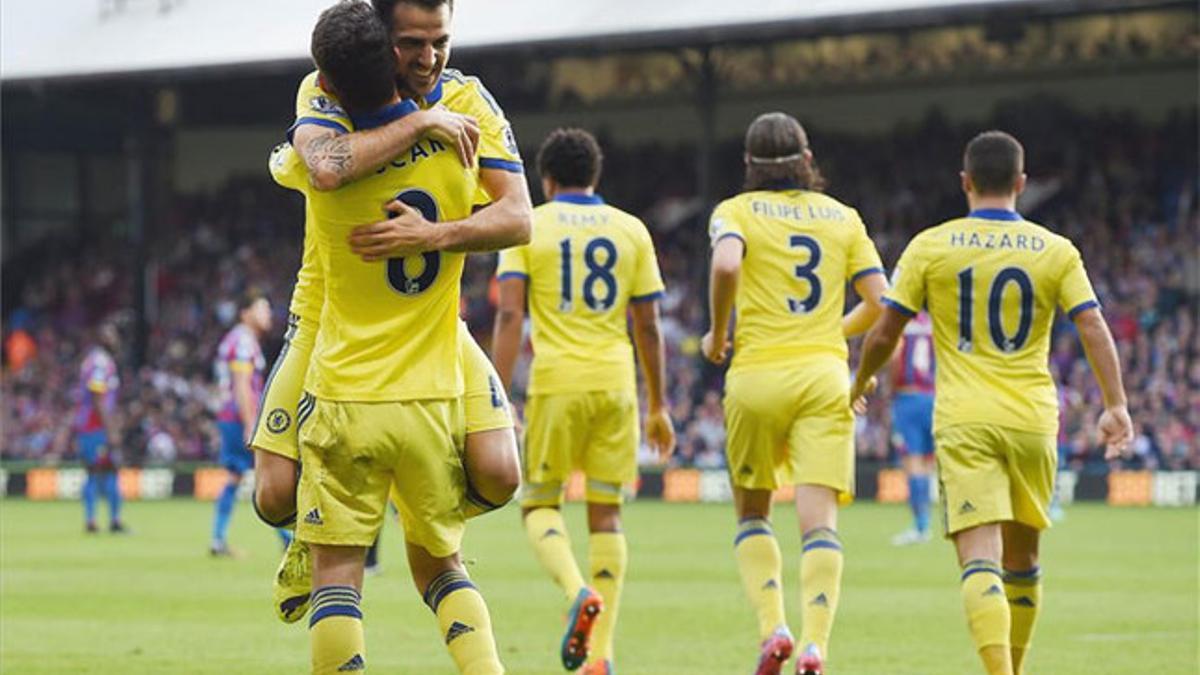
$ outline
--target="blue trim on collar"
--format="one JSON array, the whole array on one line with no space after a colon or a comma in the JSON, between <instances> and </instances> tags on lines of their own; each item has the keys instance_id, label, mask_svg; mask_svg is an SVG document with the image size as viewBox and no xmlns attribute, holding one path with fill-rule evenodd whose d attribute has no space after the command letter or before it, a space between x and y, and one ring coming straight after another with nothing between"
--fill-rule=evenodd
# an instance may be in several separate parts
<instances>
[{"instance_id":1,"label":"blue trim on collar","mask_svg":"<svg viewBox=\"0 0 1200 675\"><path fill-rule=\"evenodd\" d=\"M979 209L969 212L967 217L989 220L1012 221L1019 221L1024 220L1019 213L1005 209Z\"/></svg>"},{"instance_id":2,"label":"blue trim on collar","mask_svg":"<svg viewBox=\"0 0 1200 675\"><path fill-rule=\"evenodd\" d=\"M423 98L425 105L430 107L437 104L443 96L443 84L447 76L443 73L439 78L434 88L426 95Z\"/></svg>"},{"instance_id":3,"label":"blue trim on collar","mask_svg":"<svg viewBox=\"0 0 1200 675\"><path fill-rule=\"evenodd\" d=\"M768 181L756 189L764 191L778 191L799 190L803 188L798 181L794 179L780 179L778 180Z\"/></svg>"},{"instance_id":4,"label":"blue trim on collar","mask_svg":"<svg viewBox=\"0 0 1200 675\"><path fill-rule=\"evenodd\" d=\"M553 201L584 205L599 205L604 204L603 198L597 194L590 195L574 193L563 193L555 196Z\"/></svg>"},{"instance_id":5,"label":"blue trim on collar","mask_svg":"<svg viewBox=\"0 0 1200 675\"><path fill-rule=\"evenodd\" d=\"M368 113L360 114L350 114L351 120L356 130L376 128L420 110L418 106L413 100L405 99Z\"/></svg>"}]
</instances>

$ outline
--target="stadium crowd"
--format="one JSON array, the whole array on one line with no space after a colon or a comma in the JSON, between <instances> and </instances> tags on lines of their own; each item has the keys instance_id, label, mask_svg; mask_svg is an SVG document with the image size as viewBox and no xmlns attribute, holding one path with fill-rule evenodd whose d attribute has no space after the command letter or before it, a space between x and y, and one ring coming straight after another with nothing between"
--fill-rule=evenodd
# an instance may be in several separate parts
<instances>
[{"instance_id":1,"label":"stadium crowd","mask_svg":"<svg viewBox=\"0 0 1200 675\"><path fill-rule=\"evenodd\" d=\"M1049 100L1027 99L999 106L987 124L953 124L934 111L919 123L904 125L883 136L842 136L810 129L814 152L835 196L859 209L888 266L919 229L963 213L957 173L962 144L983 125L1015 132L1027 148L1030 185L1020 208L1026 216L1070 237L1081 250L1118 343L1137 432L1135 464L1148 467L1200 469L1200 332L1195 325L1200 294L1200 183L1194 150L1197 145L1195 108L1151 125L1124 114L1083 115ZM100 323L116 322L125 338L120 355L123 447L126 463L153 464L207 460L215 455L214 412L217 404L211 365L217 341L234 320L237 293L251 284L270 292L277 325L264 349L271 358L279 349L291 284L299 261L303 211L299 198L259 177L235 179L214 195L179 196L151 230L146 359L136 371L132 362L133 298L140 279L125 242L88 237L66 251L58 241L8 263L6 296L2 390L3 459L52 463L72 460L75 452L69 426L82 353ZM643 217L654 235L668 288L663 304L670 395L680 440L675 465L723 467L724 428L720 396L721 372L702 362L698 340L706 326L707 208L690 168L695 165L695 148L605 143L606 158L601 190L610 201ZM1072 468L1104 469L1091 438L1101 399L1066 318L1057 325L1051 359L1063 404L1061 446ZM494 305L493 256L473 256L464 279L463 313L476 337L487 345ZM886 384L857 429L859 456L886 462L891 455ZM736 193L741 177L740 140L719 147L715 191L722 196ZM525 155L531 158L537 139L526 138Z\"/></svg>"}]
</instances>

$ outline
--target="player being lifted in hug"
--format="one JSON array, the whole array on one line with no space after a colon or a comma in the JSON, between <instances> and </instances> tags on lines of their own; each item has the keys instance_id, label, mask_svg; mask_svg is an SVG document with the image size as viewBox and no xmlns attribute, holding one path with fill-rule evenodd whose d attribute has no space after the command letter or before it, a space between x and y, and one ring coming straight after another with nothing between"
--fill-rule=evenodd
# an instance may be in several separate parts
<instances>
[{"instance_id":1,"label":"player being lifted in hug","mask_svg":"<svg viewBox=\"0 0 1200 675\"><path fill-rule=\"evenodd\" d=\"M620 518L622 485L636 479L639 438L637 386L627 321L628 312L647 390L646 436L664 460L673 450L675 437L665 402L664 347L659 325L659 301L664 289L651 237L641 220L604 202L595 189L601 174L601 151L592 135L580 129L560 129L551 133L538 152L537 166L548 202L535 209L531 244L502 251L497 271L500 298L494 337L494 358L505 387L510 386L521 343L526 302L531 312L533 357L529 382L523 465L525 487L521 499L527 536L541 565L563 592L570 609L560 655L564 668L575 671L587 660L587 673L613 673L613 637L628 555ZM585 580L573 555L561 510L565 485L574 469L586 474L589 538L589 574Z\"/></svg>"},{"instance_id":2,"label":"player being lifted in hug","mask_svg":"<svg viewBox=\"0 0 1200 675\"><path fill-rule=\"evenodd\" d=\"M461 672L501 673L485 603L463 570L458 554L464 525L468 481L461 453L465 429L458 307L463 253L452 253L523 241L528 233L519 227L500 237L495 228L473 226L469 221L481 177L444 144L425 141L377 172L329 192L306 188L309 236L313 238L324 291L318 334L296 418L304 470L297 499L300 514L296 535L312 549L312 611L310 620L314 673L365 668L360 600L363 554L380 529L390 489L401 514L414 581L437 616L447 647ZM338 99L346 130L376 130L419 110L418 102L399 99L394 81L397 54L384 24L365 3L349 2L327 9L314 32L313 50L322 81ZM287 145L271 158L279 182L295 187L311 182L311 169ZM384 206L401 215L367 228L373 234L405 231L412 236L405 245L371 244L364 252L359 224L380 218ZM448 21L448 7L432 12L441 23ZM507 420L504 400L491 404Z\"/></svg>"},{"instance_id":3,"label":"player being lifted in hug","mask_svg":"<svg viewBox=\"0 0 1200 675\"><path fill-rule=\"evenodd\" d=\"M1009 134L991 130L976 137L966 146L961 183L970 209L967 215L925 230L909 243L896 268L893 288L887 293L885 314L867 337L850 400L866 392L868 379L888 360L908 321L925 307L932 318L937 369L934 432L947 534L955 543L961 568L961 592L971 635L989 675L1021 674L1043 598L1038 557L1040 532L1051 525L1047 514L1055 477L1058 401L1048 365L1050 335L1057 306L1074 322L1103 394L1105 408L1097 427L1110 459L1127 447L1133 435L1116 350L1079 254L1070 241L1022 217L1014 208L1026 183L1023 146Z\"/></svg>"},{"instance_id":4,"label":"player being lifted in hug","mask_svg":"<svg viewBox=\"0 0 1200 675\"><path fill-rule=\"evenodd\" d=\"M850 381L846 338L863 334L879 314L881 296L887 284L878 254L857 211L820 192L824 182L815 166L805 131L794 118L781 112L759 116L748 128L745 139L746 191L719 204L712 214L710 232L713 250L710 291L711 326L701 345L705 356L716 365L726 362L731 315L737 310L733 360L727 376L724 400L728 463L739 524L733 547L745 590L758 615L761 649L756 674L778 674L796 647L784 615L781 553L769 521L772 493L782 485L795 485L795 501L803 539L800 579L802 618L797 674L819 675L823 670L840 589L844 557L837 529L838 501L853 497L854 420L845 403ZM847 284L865 300L843 317Z\"/></svg>"}]
</instances>

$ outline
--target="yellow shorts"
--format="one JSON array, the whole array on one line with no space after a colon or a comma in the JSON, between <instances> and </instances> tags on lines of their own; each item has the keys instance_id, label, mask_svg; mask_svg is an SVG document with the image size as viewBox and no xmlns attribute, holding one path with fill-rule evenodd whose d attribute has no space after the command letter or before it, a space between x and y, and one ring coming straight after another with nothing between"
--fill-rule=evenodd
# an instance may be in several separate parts
<instances>
[{"instance_id":1,"label":"yellow shorts","mask_svg":"<svg viewBox=\"0 0 1200 675\"><path fill-rule=\"evenodd\" d=\"M846 362L833 358L820 358L782 368L734 370L727 377L724 405L727 433L727 457L732 484L739 488L772 490L787 484L811 484L827 486L838 491L843 499L852 496L854 489L854 421L849 405L849 372Z\"/></svg>"},{"instance_id":2,"label":"yellow shorts","mask_svg":"<svg viewBox=\"0 0 1200 675\"><path fill-rule=\"evenodd\" d=\"M588 479L587 501L614 504L622 503L621 484L631 482L637 478L637 451L640 436L637 397L634 389L536 395L527 402L523 462L524 486L521 499L522 506L553 506L562 503L564 487L574 469L582 470Z\"/></svg>"},{"instance_id":3,"label":"yellow shorts","mask_svg":"<svg viewBox=\"0 0 1200 675\"><path fill-rule=\"evenodd\" d=\"M1048 509L1052 498L1057 462L1056 437L1050 434L1021 431L993 425L965 424L935 430L936 453L947 536L977 526L993 522L1014 521L1039 530L1050 527Z\"/></svg>"},{"instance_id":4,"label":"yellow shorts","mask_svg":"<svg viewBox=\"0 0 1200 675\"><path fill-rule=\"evenodd\" d=\"M317 322L291 315L284 345L265 384L259 417L250 445L253 449L271 452L294 460L298 458L298 442L295 422L297 406L303 392L303 385L317 332ZM459 339L459 354L463 364L466 434L513 427L510 406L493 365L471 335L465 324L460 322Z\"/></svg>"},{"instance_id":5,"label":"yellow shorts","mask_svg":"<svg viewBox=\"0 0 1200 675\"><path fill-rule=\"evenodd\" d=\"M457 399L378 403L335 402L305 397L306 412L300 432L302 471L297 500L297 535L302 542L331 545L370 546L382 525L391 486L396 485L398 509L407 541L420 546L439 558L458 552L466 523L461 506L465 493L466 479L462 461L463 436L462 403Z\"/></svg>"},{"instance_id":6,"label":"yellow shorts","mask_svg":"<svg viewBox=\"0 0 1200 675\"><path fill-rule=\"evenodd\" d=\"M252 449L266 451L295 460L298 456L297 422L297 407L303 392L303 385L317 333L317 322L290 314L283 346L266 380L260 404L259 413L249 445Z\"/></svg>"}]
</instances>

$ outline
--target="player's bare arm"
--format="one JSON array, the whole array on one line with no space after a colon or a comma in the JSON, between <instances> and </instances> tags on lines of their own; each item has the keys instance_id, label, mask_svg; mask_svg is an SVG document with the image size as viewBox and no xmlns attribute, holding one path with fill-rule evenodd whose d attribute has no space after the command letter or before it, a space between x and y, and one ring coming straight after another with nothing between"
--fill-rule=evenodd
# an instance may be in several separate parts
<instances>
[{"instance_id":1,"label":"player's bare arm","mask_svg":"<svg viewBox=\"0 0 1200 675\"><path fill-rule=\"evenodd\" d=\"M722 364L726 360L728 348L729 323L732 313L740 277L745 246L742 240L736 237L725 237L714 246L710 277L710 329L703 338L701 347L704 355L708 360L716 364Z\"/></svg>"},{"instance_id":2,"label":"player's bare arm","mask_svg":"<svg viewBox=\"0 0 1200 675\"><path fill-rule=\"evenodd\" d=\"M864 340L858 368L851 389L850 402L860 414L865 410L863 398L874 390L876 381L873 375L891 359L902 337L904 329L910 318L893 307L885 307L879 319L870 330Z\"/></svg>"},{"instance_id":3,"label":"player's bare arm","mask_svg":"<svg viewBox=\"0 0 1200 675\"><path fill-rule=\"evenodd\" d=\"M482 185L494 201L465 219L432 224L416 210L395 201L385 208L393 217L383 221L355 228L349 237L350 248L367 262L437 250L460 252L488 252L529 243L532 223L532 207L524 175L499 169L481 170Z\"/></svg>"},{"instance_id":4,"label":"player's bare arm","mask_svg":"<svg viewBox=\"0 0 1200 675\"><path fill-rule=\"evenodd\" d=\"M505 390L510 391L513 374L521 346L526 303L527 281L524 277L514 276L499 281L499 299L493 332L492 359Z\"/></svg>"},{"instance_id":5,"label":"player's bare arm","mask_svg":"<svg viewBox=\"0 0 1200 675\"><path fill-rule=\"evenodd\" d=\"M674 451L676 439L672 421L668 411L665 393L665 347L660 326L658 300L630 304L633 321L633 337L646 385L648 410L645 422L645 433L650 444L658 452L660 460L665 462Z\"/></svg>"},{"instance_id":6,"label":"player's bare arm","mask_svg":"<svg viewBox=\"0 0 1200 675\"><path fill-rule=\"evenodd\" d=\"M1088 361L1095 375L1101 390L1105 407L1097 425L1100 441L1106 446L1105 459L1115 459L1128 450L1133 436L1132 424L1128 409L1117 350L1109 329L1099 309L1091 308L1080 312L1075 316L1074 321Z\"/></svg>"},{"instance_id":7,"label":"player's bare arm","mask_svg":"<svg viewBox=\"0 0 1200 675\"><path fill-rule=\"evenodd\" d=\"M257 397L253 395L252 380L252 370L236 370L232 373L233 387L238 414L248 441L255 425L258 405Z\"/></svg>"},{"instance_id":8,"label":"player's bare arm","mask_svg":"<svg viewBox=\"0 0 1200 675\"><path fill-rule=\"evenodd\" d=\"M410 147L420 138L427 135L454 148L465 166L472 167L479 139L479 126L475 119L440 107L416 112L377 128L346 133L318 125L301 125L294 132L293 145L301 155L308 169L311 183L316 190L326 191L333 190L370 174Z\"/></svg>"},{"instance_id":9,"label":"player's bare arm","mask_svg":"<svg viewBox=\"0 0 1200 675\"><path fill-rule=\"evenodd\" d=\"M885 276L881 273L866 275L854 281L853 287L862 300L852 310L843 317L842 324L843 335L847 338L857 337L868 331L883 312L882 297L889 287Z\"/></svg>"}]
</instances>

